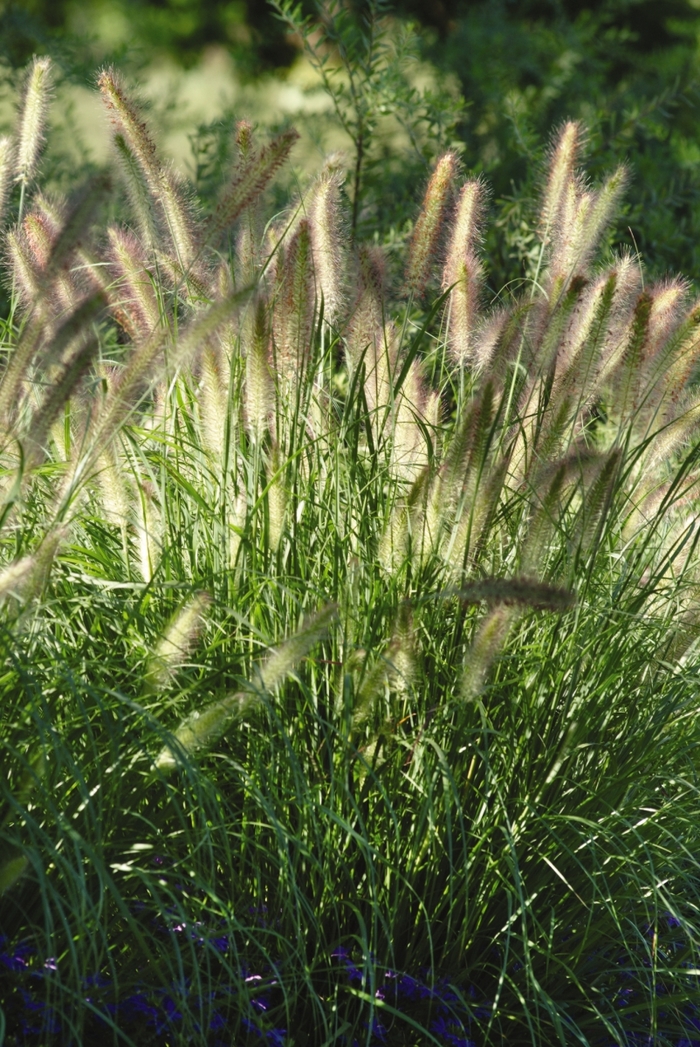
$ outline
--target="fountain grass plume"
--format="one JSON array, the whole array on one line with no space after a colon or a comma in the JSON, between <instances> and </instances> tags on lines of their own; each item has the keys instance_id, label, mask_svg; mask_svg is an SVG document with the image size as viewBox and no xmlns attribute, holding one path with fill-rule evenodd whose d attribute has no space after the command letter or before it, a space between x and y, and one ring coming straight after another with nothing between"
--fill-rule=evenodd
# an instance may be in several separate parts
<instances>
[{"instance_id":1,"label":"fountain grass plume","mask_svg":"<svg viewBox=\"0 0 700 1047\"><path fill-rule=\"evenodd\" d=\"M243 211L258 199L277 171L286 161L292 148L299 136L295 129L289 129L276 136L259 150L252 145L244 150L231 182L222 193L215 210L204 231L204 242L215 244L224 232L230 228Z\"/></svg>"},{"instance_id":2,"label":"fountain grass plume","mask_svg":"<svg viewBox=\"0 0 700 1047\"><path fill-rule=\"evenodd\" d=\"M110 287L111 302L115 315L129 336L137 342L143 342L161 322L161 311L154 287L155 281L149 270L149 259L138 238L128 230L108 228L110 269L114 282Z\"/></svg>"},{"instance_id":3,"label":"fountain grass plume","mask_svg":"<svg viewBox=\"0 0 700 1047\"><path fill-rule=\"evenodd\" d=\"M458 366L463 366L471 360L484 280L484 269L478 255L486 196L486 188L483 180L471 179L461 189L455 209L443 273L443 287L450 290L448 305L448 336L453 362Z\"/></svg>"},{"instance_id":4,"label":"fountain grass plume","mask_svg":"<svg viewBox=\"0 0 700 1047\"><path fill-rule=\"evenodd\" d=\"M269 479L267 485L268 523L268 546L273 553L277 552L283 534L288 501L288 497L285 485L285 466L278 446L274 443L269 456Z\"/></svg>"},{"instance_id":5,"label":"fountain grass plume","mask_svg":"<svg viewBox=\"0 0 700 1047\"><path fill-rule=\"evenodd\" d=\"M139 166L150 194L157 204L172 247L169 253L186 280L191 274L196 280L199 243L195 231L195 218L191 200L173 170L162 165L152 138L136 104L131 100L120 76L113 68L106 68L99 74L97 84L106 107L111 116L118 150L127 162L128 170L130 157L134 157ZM143 226L148 229L147 210L145 203L141 205ZM132 181L136 195L140 196L137 181Z\"/></svg>"},{"instance_id":6,"label":"fountain grass plume","mask_svg":"<svg viewBox=\"0 0 700 1047\"><path fill-rule=\"evenodd\" d=\"M150 690L162 690L172 682L177 669L185 663L199 640L206 625L206 615L211 603L211 595L205 592L198 592L174 614L154 648L148 662L145 677L146 686Z\"/></svg>"},{"instance_id":7,"label":"fountain grass plume","mask_svg":"<svg viewBox=\"0 0 700 1047\"><path fill-rule=\"evenodd\" d=\"M273 352L277 374L290 385L290 390L293 398L296 386L309 365L313 354L312 345L316 307L314 264L309 220L302 216L285 249L283 264L278 270L276 284L273 294L272 319Z\"/></svg>"},{"instance_id":8,"label":"fountain grass plume","mask_svg":"<svg viewBox=\"0 0 700 1047\"><path fill-rule=\"evenodd\" d=\"M448 152L438 159L425 193L421 211L416 221L409 246L404 279L404 294L418 299L423 295L431 278L434 258L439 246L440 238L454 193L459 164L456 153Z\"/></svg>"},{"instance_id":9,"label":"fountain grass plume","mask_svg":"<svg viewBox=\"0 0 700 1047\"><path fill-rule=\"evenodd\" d=\"M307 207L309 221L318 299L323 301L324 319L330 323L336 322L345 305L345 285L346 251L344 246L347 241L346 221L342 210L341 191L344 181L343 174L332 169L324 171L310 189Z\"/></svg>"},{"instance_id":10,"label":"fountain grass plume","mask_svg":"<svg viewBox=\"0 0 700 1047\"><path fill-rule=\"evenodd\" d=\"M45 128L52 88L52 79L51 60L48 56L40 57L35 56L27 68L18 111L16 130L16 149L14 153L14 180L21 186L20 220L22 216L23 204L26 191L36 172L40 154L45 138Z\"/></svg>"},{"instance_id":11,"label":"fountain grass plume","mask_svg":"<svg viewBox=\"0 0 700 1047\"><path fill-rule=\"evenodd\" d=\"M264 298L260 297L250 306L253 312L251 337L249 343L244 346L245 355L244 414L246 428L251 439L257 444L261 444L268 430L275 409L275 390L270 355L267 307Z\"/></svg>"},{"instance_id":12,"label":"fountain grass plume","mask_svg":"<svg viewBox=\"0 0 700 1047\"><path fill-rule=\"evenodd\" d=\"M0 137L0 229L4 226L6 219L6 213L13 182L15 141L11 136L4 135Z\"/></svg>"},{"instance_id":13,"label":"fountain grass plume","mask_svg":"<svg viewBox=\"0 0 700 1047\"><path fill-rule=\"evenodd\" d=\"M567 224L567 215L571 222L574 196L574 181L582 145L583 129L581 124L573 121L567 121L553 137L549 156L548 173L540 209L540 233L544 248L550 247L553 240Z\"/></svg>"},{"instance_id":14,"label":"fountain grass plume","mask_svg":"<svg viewBox=\"0 0 700 1047\"><path fill-rule=\"evenodd\" d=\"M214 702L185 719L173 733L174 744L166 744L154 762L154 770L167 775L182 765L185 759L201 755L212 747L237 718L245 715L259 704L262 692L273 692L325 634L337 616L337 605L330 604L306 619L296 633L269 654L257 666L247 689L221 701Z\"/></svg>"},{"instance_id":15,"label":"fountain grass plume","mask_svg":"<svg viewBox=\"0 0 700 1047\"><path fill-rule=\"evenodd\" d=\"M142 168L122 133L114 132L112 140L122 171L134 218L144 245L152 252L159 241L157 217L153 198L149 190L149 185Z\"/></svg>"}]
</instances>

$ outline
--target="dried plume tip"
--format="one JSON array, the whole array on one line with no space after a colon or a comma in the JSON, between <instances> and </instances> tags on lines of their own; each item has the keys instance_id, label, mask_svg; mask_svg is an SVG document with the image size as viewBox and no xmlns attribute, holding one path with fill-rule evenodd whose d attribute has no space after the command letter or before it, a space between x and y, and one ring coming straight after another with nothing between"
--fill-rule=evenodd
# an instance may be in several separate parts
<instances>
[{"instance_id":1,"label":"dried plume tip","mask_svg":"<svg viewBox=\"0 0 700 1047\"><path fill-rule=\"evenodd\" d=\"M44 137L46 119L51 93L52 82L50 58L35 56L27 70L20 103L17 125L17 144L15 168L15 181L25 187L30 181L35 173Z\"/></svg>"},{"instance_id":2,"label":"dried plume tip","mask_svg":"<svg viewBox=\"0 0 700 1047\"><path fill-rule=\"evenodd\" d=\"M546 610L563 613L575 605L575 594L567 589L528 578L513 578L509 579L488 578L468 585L456 593L462 601L469 603L487 602L509 606L528 606L538 610Z\"/></svg>"},{"instance_id":3,"label":"dried plume tip","mask_svg":"<svg viewBox=\"0 0 700 1047\"><path fill-rule=\"evenodd\" d=\"M454 183L458 169L458 158L454 152L448 152L439 159L426 191L421 212L417 220L409 247L404 286L404 294L420 297L426 288L431 272L431 264L439 243L442 228L452 196Z\"/></svg>"}]
</instances>

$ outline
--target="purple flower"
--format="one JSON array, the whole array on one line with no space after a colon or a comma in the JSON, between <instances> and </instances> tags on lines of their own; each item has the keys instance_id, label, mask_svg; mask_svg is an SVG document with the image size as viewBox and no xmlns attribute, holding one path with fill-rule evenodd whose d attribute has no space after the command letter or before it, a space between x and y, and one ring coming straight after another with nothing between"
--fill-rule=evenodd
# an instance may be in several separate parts
<instances>
[{"instance_id":1,"label":"purple flower","mask_svg":"<svg viewBox=\"0 0 700 1047\"><path fill-rule=\"evenodd\" d=\"M450 1047L476 1047L473 1041L466 1037L464 1028L461 1024L456 1022L447 1020L443 1017L439 1017L431 1022L430 1031L446 1040Z\"/></svg>"}]
</instances>

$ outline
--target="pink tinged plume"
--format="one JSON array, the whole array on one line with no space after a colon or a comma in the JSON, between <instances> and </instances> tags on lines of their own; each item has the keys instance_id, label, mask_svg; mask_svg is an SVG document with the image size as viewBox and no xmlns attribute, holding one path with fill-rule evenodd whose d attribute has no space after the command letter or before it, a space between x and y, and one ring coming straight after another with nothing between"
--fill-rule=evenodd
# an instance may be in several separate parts
<instances>
[{"instance_id":1,"label":"pink tinged plume","mask_svg":"<svg viewBox=\"0 0 700 1047\"><path fill-rule=\"evenodd\" d=\"M448 152L439 159L426 191L421 212L416 222L408 251L408 259L405 273L404 292L407 296L421 297L430 279L433 259L439 246L442 229L448 212L458 168L458 158L454 152Z\"/></svg>"}]
</instances>

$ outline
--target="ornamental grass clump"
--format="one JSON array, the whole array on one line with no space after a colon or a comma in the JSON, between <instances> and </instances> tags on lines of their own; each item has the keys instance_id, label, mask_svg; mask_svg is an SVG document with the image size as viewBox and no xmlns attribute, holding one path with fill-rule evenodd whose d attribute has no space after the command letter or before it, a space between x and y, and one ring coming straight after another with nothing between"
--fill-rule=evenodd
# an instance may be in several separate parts
<instances>
[{"instance_id":1,"label":"ornamental grass clump","mask_svg":"<svg viewBox=\"0 0 700 1047\"><path fill-rule=\"evenodd\" d=\"M526 1045L691 1042L699 1018L697 639L700 633L697 539L700 307L688 283L675 277L647 287L638 260L599 249L627 176L620 171L597 189L581 173L582 127L569 122L556 133L540 206L538 272L519 292L491 293L481 239L489 216L486 184L465 175L452 149L438 158L399 268L380 245L352 241L360 202L346 199L342 161L337 155L275 215L266 193L297 139L290 129L270 138L239 122L217 200L201 202L161 158L137 101L112 69L98 76L119 165L63 201L36 185L42 131L30 166L22 157L25 114L1 155L12 162L3 259L11 309L4 323L0 398L3 806L0 812L0 1035L8 1044L183 1043Z\"/></svg>"}]
</instances>

